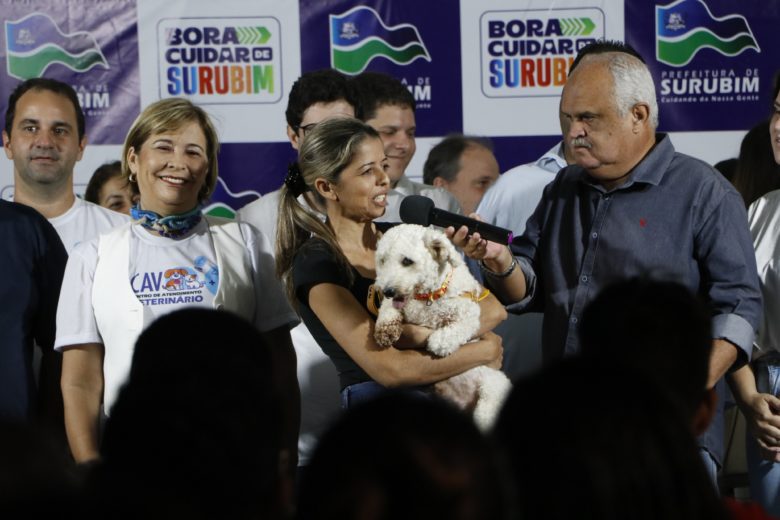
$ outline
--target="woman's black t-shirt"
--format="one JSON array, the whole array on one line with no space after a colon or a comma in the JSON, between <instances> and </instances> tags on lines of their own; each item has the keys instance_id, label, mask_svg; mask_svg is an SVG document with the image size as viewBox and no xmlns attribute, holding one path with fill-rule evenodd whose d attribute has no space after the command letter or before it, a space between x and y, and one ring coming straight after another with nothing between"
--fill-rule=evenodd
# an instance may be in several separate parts
<instances>
[{"instance_id":1,"label":"woman's black t-shirt","mask_svg":"<svg viewBox=\"0 0 780 520\"><path fill-rule=\"evenodd\" d=\"M355 281L350 285L348 273L345 268L336 258L332 251L322 239L312 236L299 250L294 258L292 273L294 289L300 305L298 310L305 324L326 355L330 357L336 368L339 375L341 389L354 384L373 380L357 365L331 335L310 307L308 301L309 290L316 285L322 283L332 283L343 287L350 291L360 304L375 319L377 315L381 295L375 290L374 280L361 276L355 267L349 266ZM384 230L391 226L382 226L379 230Z\"/></svg>"}]
</instances>

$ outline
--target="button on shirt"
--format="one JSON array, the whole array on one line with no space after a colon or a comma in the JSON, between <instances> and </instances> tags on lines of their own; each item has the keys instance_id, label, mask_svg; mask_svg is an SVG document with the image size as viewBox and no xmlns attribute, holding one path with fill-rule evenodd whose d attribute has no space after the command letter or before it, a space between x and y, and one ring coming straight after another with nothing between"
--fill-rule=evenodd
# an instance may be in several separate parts
<instances>
[{"instance_id":1,"label":"button on shirt","mask_svg":"<svg viewBox=\"0 0 780 520\"><path fill-rule=\"evenodd\" d=\"M749 358L761 311L761 300L752 245L742 199L730 184L705 163L676 152L668 137L659 134L656 145L637 166L623 185L608 193L579 166L566 167L546 188L541 202L529 220L525 233L511 245L526 277L529 293L524 300L508 307L510 311L539 310L544 311L543 356L546 362L580 351L577 328L583 309L610 282L637 276L662 277L680 282L694 292L705 296L713 308L713 337L727 339L744 352L743 360Z\"/></svg>"}]
</instances>

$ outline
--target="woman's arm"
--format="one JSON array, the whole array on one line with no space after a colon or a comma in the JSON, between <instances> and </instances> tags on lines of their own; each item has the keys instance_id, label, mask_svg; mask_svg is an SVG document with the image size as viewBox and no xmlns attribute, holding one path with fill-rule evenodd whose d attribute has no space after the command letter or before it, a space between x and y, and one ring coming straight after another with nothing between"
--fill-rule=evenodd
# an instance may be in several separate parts
<instances>
[{"instance_id":1,"label":"woman's arm","mask_svg":"<svg viewBox=\"0 0 780 520\"><path fill-rule=\"evenodd\" d=\"M103 367L104 347L99 342L70 346L63 352L61 385L64 404L65 427L69 445L76 463L87 462L99 458L98 432L99 428L99 416L104 384Z\"/></svg>"},{"instance_id":2,"label":"woman's arm","mask_svg":"<svg viewBox=\"0 0 780 520\"><path fill-rule=\"evenodd\" d=\"M759 393L756 387L754 374L749 364L726 376L736 401L746 418L749 429L757 441L763 458L776 462L780 462L780 399L772 395Z\"/></svg>"},{"instance_id":3,"label":"woman's arm","mask_svg":"<svg viewBox=\"0 0 780 520\"><path fill-rule=\"evenodd\" d=\"M493 329L507 318L507 312L505 306L491 293L479 302L480 308L480 327L474 337L478 337Z\"/></svg>"},{"instance_id":4,"label":"woman's arm","mask_svg":"<svg viewBox=\"0 0 780 520\"><path fill-rule=\"evenodd\" d=\"M373 337L375 323L347 289L336 284L322 283L311 287L308 296L309 305L328 331L353 360L375 381L386 387L421 385L433 383L461 373L471 368L482 365L500 367L503 351L500 337L489 332L479 340L465 345L449 357L437 358L422 350L402 350L392 347L384 349L378 346Z\"/></svg>"}]
</instances>

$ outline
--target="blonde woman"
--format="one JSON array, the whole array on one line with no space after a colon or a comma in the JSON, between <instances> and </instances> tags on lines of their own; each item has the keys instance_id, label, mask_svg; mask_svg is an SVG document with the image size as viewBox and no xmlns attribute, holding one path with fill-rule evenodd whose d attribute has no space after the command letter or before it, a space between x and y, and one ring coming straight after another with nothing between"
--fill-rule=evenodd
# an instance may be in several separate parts
<instances>
[{"instance_id":1,"label":"blonde woman","mask_svg":"<svg viewBox=\"0 0 780 520\"><path fill-rule=\"evenodd\" d=\"M128 181L137 184L141 202L132 208L133 221L89 243L80 244L69 259L58 305L56 349L63 351L62 385L68 441L77 463L98 457L98 429L101 407L108 413L128 374L137 337L155 318L184 307L194 306L229 310L243 317L263 333L277 356L278 380L288 404L286 445L294 458L297 435L297 384L294 356L288 330L297 320L274 276L274 264L268 240L248 224L203 216L201 206L216 186L219 140L207 113L186 99L172 98L156 102L145 109L134 122L124 144L122 170ZM171 340L176 341L176 331L171 331ZM213 345L216 350L230 345Z\"/></svg>"},{"instance_id":2,"label":"blonde woman","mask_svg":"<svg viewBox=\"0 0 780 520\"><path fill-rule=\"evenodd\" d=\"M323 350L334 363L339 374L343 407L347 408L372 397L389 387L418 387L455 375L475 366L484 365L500 368L503 353L500 338L488 331L507 316L504 309L492 295L481 302L482 316L478 338L447 358L435 358L421 349L431 331L420 327L407 325L401 340L393 347L383 350L372 340L378 294L374 288L376 244L387 224L374 223L374 219L384 215L389 184L387 173L388 164L380 138L375 130L355 119L334 119L320 123L308 133L300 150L298 166L290 168L282 190L277 239L277 271L285 282L291 301L295 302L302 318ZM297 198L306 191L311 192L327 210L324 222L301 206Z\"/></svg>"}]
</instances>

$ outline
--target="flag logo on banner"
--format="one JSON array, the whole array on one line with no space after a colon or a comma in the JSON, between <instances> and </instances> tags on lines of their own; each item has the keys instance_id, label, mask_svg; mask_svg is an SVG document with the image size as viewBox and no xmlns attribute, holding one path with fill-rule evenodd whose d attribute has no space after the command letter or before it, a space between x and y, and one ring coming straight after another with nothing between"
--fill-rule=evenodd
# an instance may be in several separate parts
<instances>
[{"instance_id":1,"label":"flag logo on banner","mask_svg":"<svg viewBox=\"0 0 780 520\"><path fill-rule=\"evenodd\" d=\"M32 13L16 21L6 21L5 25L8 75L23 80L41 76L51 64L59 63L76 72L84 72L98 65L109 68L107 61L93 37L87 32L82 31L66 34L62 32L54 21L48 15L41 13Z\"/></svg>"},{"instance_id":2,"label":"flag logo on banner","mask_svg":"<svg viewBox=\"0 0 780 520\"><path fill-rule=\"evenodd\" d=\"M347 74L357 74L363 71L374 58L383 57L399 65L406 65L419 58L430 62L431 58L416 27L410 24L402 24L391 27L385 25L377 12L370 7L358 6L344 13L330 16L331 52L331 64L333 68Z\"/></svg>"},{"instance_id":3,"label":"flag logo on banner","mask_svg":"<svg viewBox=\"0 0 780 520\"><path fill-rule=\"evenodd\" d=\"M676 67L686 66L699 51L705 48L711 48L726 56L733 57L751 48L761 52L758 44L745 18L741 15L731 14L718 18L713 15L703 0L679 0L667 6L656 6L656 57L659 62Z\"/></svg>"}]
</instances>

